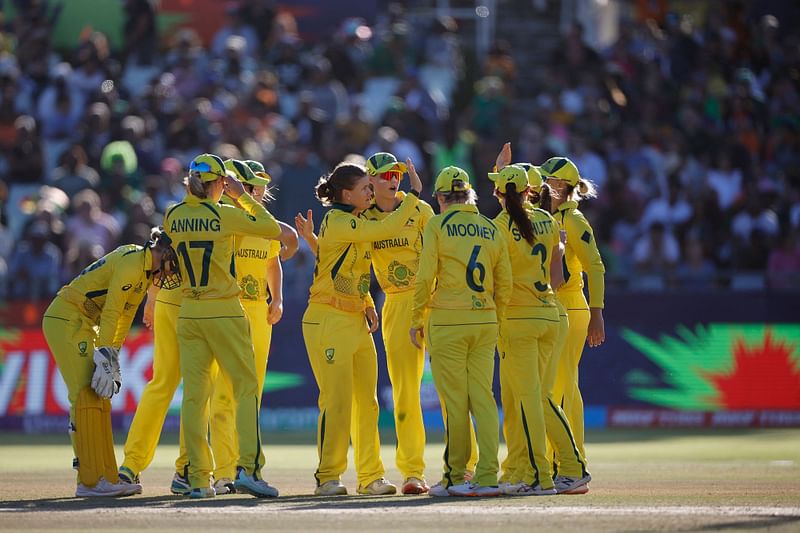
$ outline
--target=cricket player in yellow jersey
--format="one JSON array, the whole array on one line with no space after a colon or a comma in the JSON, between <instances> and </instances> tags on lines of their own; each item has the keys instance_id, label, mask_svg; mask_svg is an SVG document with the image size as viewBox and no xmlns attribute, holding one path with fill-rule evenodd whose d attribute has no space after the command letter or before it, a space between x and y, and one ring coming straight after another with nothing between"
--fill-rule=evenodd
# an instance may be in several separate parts
<instances>
[{"instance_id":1,"label":"cricket player in yellow jersey","mask_svg":"<svg viewBox=\"0 0 800 533\"><path fill-rule=\"evenodd\" d=\"M141 492L141 485L121 483L118 477L111 428L111 396L120 390L121 380L118 353L128 333L134 316L150 283L172 287L180 284L180 274L175 253L168 236L155 227L146 246L129 245L121 246L88 266L81 274L61 289L45 312L42 325L45 338L67 386L70 405L70 434L75 455L73 465L78 471L76 497L122 496Z\"/></svg>"},{"instance_id":2,"label":"cricket player in yellow jersey","mask_svg":"<svg viewBox=\"0 0 800 533\"><path fill-rule=\"evenodd\" d=\"M279 257L281 250L280 241L245 235L236 235L235 240L235 271L240 290L239 297L250 325L251 338L255 355L255 367L258 386L258 404L260 409L272 331L272 326L280 320L283 312L282 281L282 269ZM235 493L234 480L238 456L238 438L235 427L234 394L231 381L224 372L219 372L216 378L210 406L210 439L215 462L215 491L217 495ZM242 182L246 191L259 203L273 199L266 189L271 179L261 164L255 161L226 160L224 166ZM288 228L294 237L293 243L283 253L287 260L297 249L297 239L293 229Z\"/></svg>"},{"instance_id":3,"label":"cricket player in yellow jersey","mask_svg":"<svg viewBox=\"0 0 800 533\"><path fill-rule=\"evenodd\" d=\"M321 178L315 192L323 205L331 207L321 223L317 243L317 261L307 309L303 317L303 333L309 358L320 392L318 403L320 412L317 437L319 465L315 475L317 483L315 495L340 495L348 493L340 479L347 466L347 451L352 434L359 494L395 494L396 487L383 478L385 472L380 456L377 425L379 410L376 394L377 380L377 354L371 333L378 328L378 318L369 292L371 244L398 234L411 216L416 216L421 182L411 166L409 172L412 190L402 201L397 209L381 221L367 220L358 216L371 206L373 195L364 167L342 162L330 174ZM305 219L298 214L298 230Z\"/></svg>"},{"instance_id":4,"label":"cricket player in yellow jersey","mask_svg":"<svg viewBox=\"0 0 800 533\"><path fill-rule=\"evenodd\" d=\"M392 388L396 437L396 464L404 479L401 491L405 494L423 494L429 489L424 477L425 430L420 400L420 388L424 367L424 350L411 344L407 333L410 327L413 292L422 244L422 234L427 221L435 215L429 204L420 200L413 215L409 217L402 228L389 238L371 242L372 265L378 281L386 296L382 311L382 336L385 348L388 372ZM368 157L366 167L375 196L375 203L361 215L368 220L383 220L400 205L405 196L398 188L408 167L390 153L380 152Z\"/></svg>"},{"instance_id":5,"label":"cricket player in yellow jersey","mask_svg":"<svg viewBox=\"0 0 800 533\"><path fill-rule=\"evenodd\" d=\"M500 486L506 494L523 495L538 495L555 494L551 464L547 456L546 437L550 438L564 467L560 474L574 476L568 485L562 478L556 478L563 492L568 493L587 483L591 479L577 450L565 415L550 397L543 383L547 377L559 328L559 317L551 282L561 284L561 248L558 225L549 213L531 206L526 210L526 199L532 188L530 182L537 182L540 189L542 180L536 169L511 165L489 175L496 185L495 194L505 209L494 221L506 232L514 280L513 296L507 312L507 327L500 344L501 386L509 390L502 390L504 412L513 414L506 430L510 456L504 463L506 482ZM538 189L534 199L539 200Z\"/></svg>"},{"instance_id":6,"label":"cricket player in yellow jersey","mask_svg":"<svg viewBox=\"0 0 800 533\"><path fill-rule=\"evenodd\" d=\"M492 390L495 345L499 330L504 330L505 311L511 296L511 268L505 239L493 222L479 213L475 205L476 197L465 171L457 167L445 167L437 177L434 190L441 213L431 219L425 229L413 306L412 327L409 332L412 342L419 347L421 338L425 339L435 384L445 404L446 426L443 480L430 488L431 496L496 496L500 494L498 486L498 413ZM468 482L464 478L469 450L470 413L474 417L479 457L474 477Z\"/></svg>"},{"instance_id":7,"label":"cricket player in yellow jersey","mask_svg":"<svg viewBox=\"0 0 800 533\"><path fill-rule=\"evenodd\" d=\"M578 368L584 344L588 339L590 347L600 346L605 340L603 313L604 301L604 277L605 269L590 224L578 208L578 200L596 197L596 192L592 183L582 178L573 162L564 157L553 157L540 166L541 174L554 191L553 214L561 229L566 232L566 245L563 266L565 283L557 290L557 297L566 309L569 317L569 328L567 338L559 360L553 392L556 401L560 400L572 428L578 449L585 458L584 439L583 403L578 384ZM588 304L583 292L585 271L587 279L589 298Z\"/></svg>"},{"instance_id":8,"label":"cricket player in yellow jersey","mask_svg":"<svg viewBox=\"0 0 800 533\"><path fill-rule=\"evenodd\" d=\"M183 294L178 320L178 341L180 349L180 367L184 382L184 391L181 415L183 432L189 460L190 498L214 497L215 492L211 482L213 460L207 440L208 416L208 402L212 392L214 363L218 364L231 380L235 392L236 414L236 428L239 439L239 459L234 484L237 491L246 492L257 497L276 497L279 492L260 477L264 461L260 437L257 382L254 357L248 322L239 299L239 289L235 275L233 237L238 234L277 239L281 233L281 228L272 216L246 193L241 182L228 172L220 158L211 154L203 154L192 160L186 180L189 193L183 202L171 208L165 215L165 230L174 242L184 275ZM223 191L239 203L242 209L218 204Z\"/></svg>"}]
</instances>

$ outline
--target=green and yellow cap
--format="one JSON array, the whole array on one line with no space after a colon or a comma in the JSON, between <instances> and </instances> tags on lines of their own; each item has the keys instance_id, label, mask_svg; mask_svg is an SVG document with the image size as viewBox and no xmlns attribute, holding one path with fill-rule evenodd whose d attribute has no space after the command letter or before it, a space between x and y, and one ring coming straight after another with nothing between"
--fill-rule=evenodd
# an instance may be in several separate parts
<instances>
[{"instance_id":1,"label":"green and yellow cap","mask_svg":"<svg viewBox=\"0 0 800 533\"><path fill-rule=\"evenodd\" d=\"M233 173L228 172L223 161L219 156L212 154L205 153L198 156L190 163L189 172L197 174L203 182L211 182L227 175L235 177Z\"/></svg>"},{"instance_id":2,"label":"green and yellow cap","mask_svg":"<svg viewBox=\"0 0 800 533\"><path fill-rule=\"evenodd\" d=\"M369 157L366 162L367 172L370 176L375 176L381 173L393 170L397 170L404 173L407 172L407 166L405 163L399 162L393 154L385 152L378 152Z\"/></svg>"},{"instance_id":3,"label":"green and yellow cap","mask_svg":"<svg viewBox=\"0 0 800 533\"><path fill-rule=\"evenodd\" d=\"M242 162L244 162L253 172L258 179L259 183L250 183L251 185L258 186L267 186L271 181L271 176L267 173L263 164L257 161L253 160L246 160Z\"/></svg>"},{"instance_id":4,"label":"green and yellow cap","mask_svg":"<svg viewBox=\"0 0 800 533\"><path fill-rule=\"evenodd\" d=\"M454 166L449 166L441 170L435 181L434 194L438 192L446 193L471 190L471 186L469 180L469 175L461 168Z\"/></svg>"},{"instance_id":5,"label":"green and yellow cap","mask_svg":"<svg viewBox=\"0 0 800 533\"><path fill-rule=\"evenodd\" d=\"M552 178L562 180L572 186L576 186L579 182L581 177L575 164L569 159L565 157L552 157L543 163L540 168L541 175L546 178Z\"/></svg>"},{"instance_id":6,"label":"green and yellow cap","mask_svg":"<svg viewBox=\"0 0 800 533\"><path fill-rule=\"evenodd\" d=\"M536 191L540 191L544 181L541 174L540 167L535 166L530 163L525 162L523 163L515 163L515 165L522 167L526 172L528 181L528 185L532 190Z\"/></svg>"},{"instance_id":7,"label":"green and yellow cap","mask_svg":"<svg viewBox=\"0 0 800 533\"><path fill-rule=\"evenodd\" d=\"M496 188L501 192L505 192L506 186L509 183L513 183L517 191L520 192L528 187L528 178L526 170L522 167L516 164L512 164L505 167L498 172L488 174L489 179L494 182Z\"/></svg>"},{"instance_id":8,"label":"green and yellow cap","mask_svg":"<svg viewBox=\"0 0 800 533\"><path fill-rule=\"evenodd\" d=\"M262 182L263 180L257 177L253 171L243 161L232 159L228 159L224 163L226 169L232 172L239 181L246 184L255 186L262 184L254 182Z\"/></svg>"}]
</instances>

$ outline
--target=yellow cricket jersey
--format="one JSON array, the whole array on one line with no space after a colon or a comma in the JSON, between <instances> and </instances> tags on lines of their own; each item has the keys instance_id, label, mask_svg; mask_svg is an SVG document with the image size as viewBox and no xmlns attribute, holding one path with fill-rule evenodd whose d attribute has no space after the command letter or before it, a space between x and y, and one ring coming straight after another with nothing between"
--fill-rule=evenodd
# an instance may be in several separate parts
<instances>
[{"instance_id":1,"label":"yellow cricket jersey","mask_svg":"<svg viewBox=\"0 0 800 533\"><path fill-rule=\"evenodd\" d=\"M417 213L418 197L413 194L407 194L397 209L380 221L353 216L351 206L336 204L326 214L321 223L317 244L317 255L313 281L310 291L309 302L327 304L342 310L352 312L360 312L369 307L375 307L369 292L370 280L371 248L373 242L388 239L399 232L409 218Z\"/></svg>"},{"instance_id":2,"label":"yellow cricket jersey","mask_svg":"<svg viewBox=\"0 0 800 533\"><path fill-rule=\"evenodd\" d=\"M77 307L80 312L98 324L99 331L95 346L110 346L120 348L129 330L135 314L147 291L152 263L152 256L149 248L131 244L121 246L91 264L67 285L59 289L58 296Z\"/></svg>"},{"instance_id":3,"label":"yellow cricket jersey","mask_svg":"<svg viewBox=\"0 0 800 533\"><path fill-rule=\"evenodd\" d=\"M605 269L590 225L582 213L577 209L578 203L574 201L566 201L559 206L554 216L561 229L566 231L567 239L563 262L565 283L558 289L560 292L579 291L585 286L581 272L586 272L588 280L589 306L596 308L604 308L604 279Z\"/></svg>"},{"instance_id":4,"label":"yellow cricket jersey","mask_svg":"<svg viewBox=\"0 0 800 533\"><path fill-rule=\"evenodd\" d=\"M245 193L238 199L242 209L217 203L188 194L182 202L169 209L165 215L164 228L170 238L180 260L183 280L181 286L183 297L200 300L235 298L239 296L239 287L237 283L234 258L234 235L248 235L266 238L274 238L280 235L280 227L272 215Z\"/></svg>"},{"instance_id":5,"label":"yellow cricket jersey","mask_svg":"<svg viewBox=\"0 0 800 533\"><path fill-rule=\"evenodd\" d=\"M235 236L235 266L238 284L240 288L240 299L243 303L263 301L270 303L272 299L266 277L268 260L278 256L281 246L279 241L250 236Z\"/></svg>"},{"instance_id":6,"label":"yellow cricket jersey","mask_svg":"<svg viewBox=\"0 0 800 533\"><path fill-rule=\"evenodd\" d=\"M559 230L558 225L552 216L544 210L530 206L526 210L532 223L534 232L534 244L530 245L523 237L505 209L495 219L495 223L504 234L508 245L513 277L513 288L510 306L555 306L554 292L550 284L550 261L553 248L557 246L559 241Z\"/></svg>"},{"instance_id":7,"label":"yellow cricket jersey","mask_svg":"<svg viewBox=\"0 0 800 533\"><path fill-rule=\"evenodd\" d=\"M406 221L402 228L390 237L373 241L371 245L371 253L372 265L381 288L387 293L398 293L413 289L418 268L423 239L423 232L426 224L434 215L433 208L421 199L416 206L416 210ZM389 216L391 212L382 211L376 204L363 213L362 217L368 220L382 220ZM405 193L397 191L397 198L402 201L405 197Z\"/></svg>"},{"instance_id":8,"label":"yellow cricket jersey","mask_svg":"<svg viewBox=\"0 0 800 533\"><path fill-rule=\"evenodd\" d=\"M434 216L428 223L423 234L423 246L415 290L412 320L412 328L422 327L426 309L431 308L459 310L472 310L495 309L499 320L503 318L511 295L512 280L511 267L506 243L503 234L493 222L479 213L477 207L472 205L458 204L450 206L444 213Z\"/></svg>"}]
</instances>

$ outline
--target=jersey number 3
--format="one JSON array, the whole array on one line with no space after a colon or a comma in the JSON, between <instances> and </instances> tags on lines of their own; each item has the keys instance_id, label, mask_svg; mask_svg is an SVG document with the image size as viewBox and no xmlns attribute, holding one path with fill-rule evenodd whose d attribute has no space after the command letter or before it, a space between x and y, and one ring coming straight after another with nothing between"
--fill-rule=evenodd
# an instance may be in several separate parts
<instances>
[{"instance_id":1,"label":"jersey number 3","mask_svg":"<svg viewBox=\"0 0 800 533\"><path fill-rule=\"evenodd\" d=\"M175 250L182 256L186 272L188 276L191 287L204 287L208 285L210 263L214 245L213 241L188 241L188 249L203 249L201 274L198 286L195 273L187 248L187 242L180 242Z\"/></svg>"}]
</instances>

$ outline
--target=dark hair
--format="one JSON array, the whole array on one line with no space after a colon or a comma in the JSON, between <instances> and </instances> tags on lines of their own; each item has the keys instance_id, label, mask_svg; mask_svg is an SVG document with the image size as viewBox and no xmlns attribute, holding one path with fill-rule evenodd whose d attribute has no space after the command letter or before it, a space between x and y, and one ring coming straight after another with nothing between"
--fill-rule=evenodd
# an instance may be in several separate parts
<instances>
[{"instance_id":1,"label":"dark hair","mask_svg":"<svg viewBox=\"0 0 800 533\"><path fill-rule=\"evenodd\" d=\"M521 235L529 244L533 245L535 240L533 225L527 213L522 204L522 194L517 192L515 183L508 182L506 185L504 194L505 198L506 208L512 220L519 230Z\"/></svg>"},{"instance_id":2,"label":"dark hair","mask_svg":"<svg viewBox=\"0 0 800 533\"><path fill-rule=\"evenodd\" d=\"M349 190L353 188L357 180L366 176L366 169L362 166L351 163L342 162L335 167L332 172L320 178L315 189L317 197L324 206L329 206L336 202L340 202L342 197L342 191L346 189Z\"/></svg>"},{"instance_id":3,"label":"dark hair","mask_svg":"<svg viewBox=\"0 0 800 533\"><path fill-rule=\"evenodd\" d=\"M540 191L531 191L530 198L531 203L536 204L542 209L552 214L552 205L555 195L551 187L547 183L543 183Z\"/></svg>"}]
</instances>

